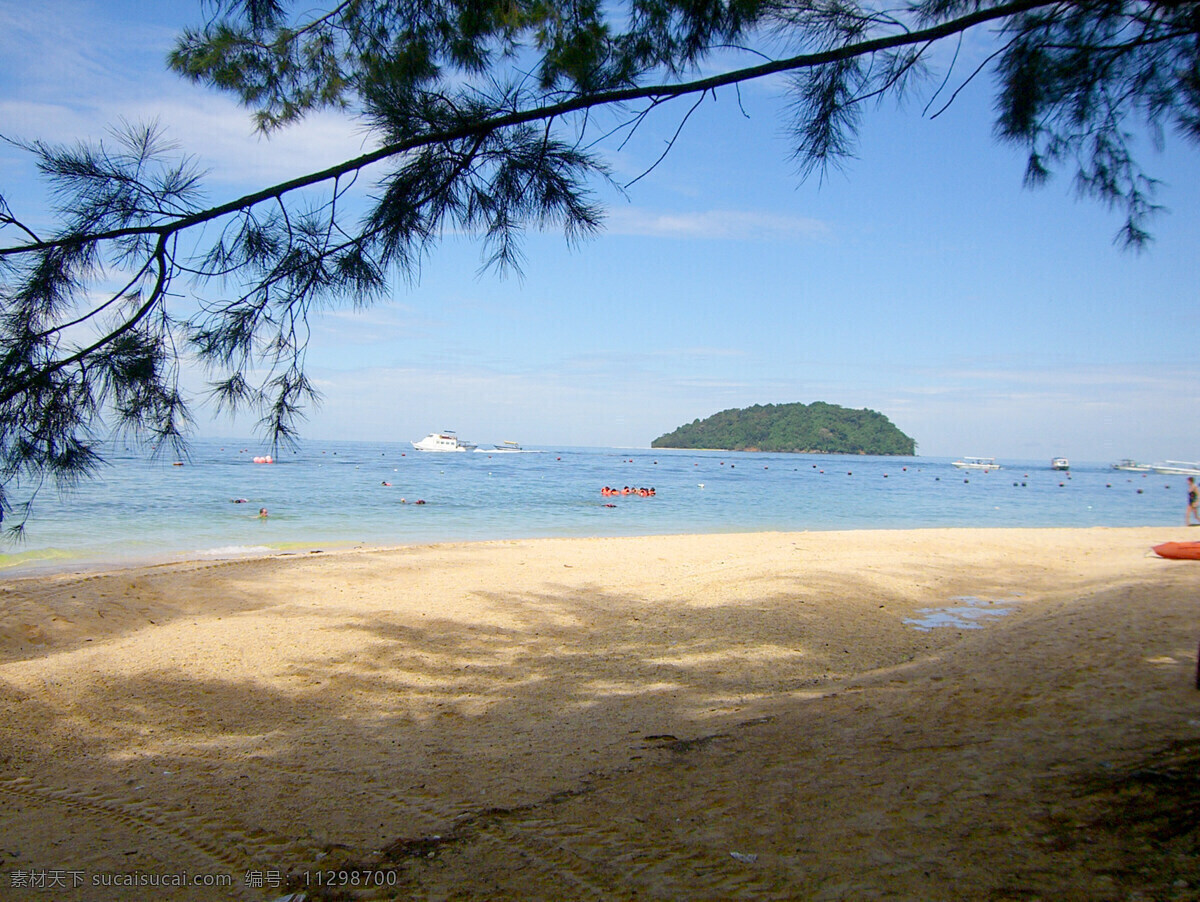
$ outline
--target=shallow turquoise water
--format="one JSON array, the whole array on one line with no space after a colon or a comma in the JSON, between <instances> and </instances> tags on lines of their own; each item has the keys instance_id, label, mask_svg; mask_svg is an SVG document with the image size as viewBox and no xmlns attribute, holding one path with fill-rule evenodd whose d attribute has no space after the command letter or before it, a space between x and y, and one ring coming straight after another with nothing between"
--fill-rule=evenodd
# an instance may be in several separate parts
<instances>
[{"instance_id":1,"label":"shallow turquoise water","mask_svg":"<svg viewBox=\"0 0 1200 902\"><path fill-rule=\"evenodd\" d=\"M40 496L24 543L4 546L0 565L7 576L43 569L285 550L554 536L590 536L956 526L1115 526L1182 525L1184 504L1183 477L1115 472L1105 463L1075 464L1069 475L1049 470L1049 461L1001 462L1005 468L989 472L957 470L948 459L801 455L590 448L545 448L541 454L418 453L406 443L307 442L295 451L278 452L276 464L254 464L253 457L268 452L244 442L196 440L183 467L114 446L100 476L64 498L49 490ZM655 487L654 498L600 496L604 485ZM269 519L257 519L261 506L269 509Z\"/></svg>"}]
</instances>

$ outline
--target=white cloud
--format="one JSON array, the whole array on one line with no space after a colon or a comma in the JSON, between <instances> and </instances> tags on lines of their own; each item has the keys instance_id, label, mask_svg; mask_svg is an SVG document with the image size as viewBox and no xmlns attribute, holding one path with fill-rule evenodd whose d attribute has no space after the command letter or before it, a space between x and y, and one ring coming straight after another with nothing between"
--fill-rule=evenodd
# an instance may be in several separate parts
<instances>
[{"instance_id":1,"label":"white cloud","mask_svg":"<svg viewBox=\"0 0 1200 902\"><path fill-rule=\"evenodd\" d=\"M157 122L164 127L167 139L193 153L215 191L225 194L234 186L270 184L320 169L366 152L373 145L361 127L342 115L330 111L313 114L300 123L267 138L255 132L250 111L238 105L234 97L192 84L167 69L165 59L179 28L100 16L94 4L60 2L42 5L0 3L0 53L6 58L1 74L8 88L0 97L0 133L27 140L42 140L54 145L107 140L114 125ZM181 22L200 20L199 8L181 11Z\"/></svg>"},{"instance_id":2,"label":"white cloud","mask_svg":"<svg viewBox=\"0 0 1200 902\"><path fill-rule=\"evenodd\" d=\"M269 136L256 133L250 120L250 113L227 98L206 93L199 93L186 98L181 97L134 107L136 121L158 120L167 126L171 137L190 150L194 149L214 183L264 185L276 183L325 168L366 153L373 146L360 127L342 115L331 112L315 113L296 125Z\"/></svg>"},{"instance_id":3,"label":"white cloud","mask_svg":"<svg viewBox=\"0 0 1200 902\"><path fill-rule=\"evenodd\" d=\"M691 347L687 348L664 348L651 352L650 356L661 359L672 360L693 360L706 361L718 358L744 358L749 356L749 352L742 348L700 347Z\"/></svg>"},{"instance_id":4,"label":"white cloud","mask_svg":"<svg viewBox=\"0 0 1200 902\"><path fill-rule=\"evenodd\" d=\"M359 127L345 117L330 112L315 114L293 127L267 137L255 133L249 112L225 97L177 85L165 85L160 99L118 103L103 97L92 97L68 104L54 101L0 100L0 118L10 136L68 146L81 141L112 143L112 131L124 122L136 125L156 123L163 128L166 141L185 149L208 175L207 181L216 187L272 184L324 168L367 152L371 145Z\"/></svg>"},{"instance_id":5,"label":"white cloud","mask_svg":"<svg viewBox=\"0 0 1200 902\"><path fill-rule=\"evenodd\" d=\"M763 240L818 239L826 237L830 231L828 225L818 220L755 211L715 210L674 213L658 212L635 207L614 207L609 214L605 226L610 234L692 239L739 240Z\"/></svg>"},{"instance_id":6,"label":"white cloud","mask_svg":"<svg viewBox=\"0 0 1200 902\"><path fill-rule=\"evenodd\" d=\"M1156 365L1138 366L1053 365L994 367L922 374L913 371L894 381L880 406L905 430L921 443L921 453L936 456L971 454L1035 458L1062 454L1085 461L1104 456L1149 459L1195 457L1189 449L1200 407L1194 388L1199 375L1194 368Z\"/></svg>"}]
</instances>

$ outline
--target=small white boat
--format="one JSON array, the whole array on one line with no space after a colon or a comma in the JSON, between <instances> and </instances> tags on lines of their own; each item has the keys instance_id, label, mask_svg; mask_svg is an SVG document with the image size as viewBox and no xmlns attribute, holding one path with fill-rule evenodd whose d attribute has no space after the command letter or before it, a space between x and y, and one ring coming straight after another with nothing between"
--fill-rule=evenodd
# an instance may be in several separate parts
<instances>
[{"instance_id":1,"label":"small white boat","mask_svg":"<svg viewBox=\"0 0 1200 902\"><path fill-rule=\"evenodd\" d=\"M1132 459L1123 459L1112 465L1112 469L1120 471L1137 472L1150 472L1154 469L1153 465L1140 463Z\"/></svg>"},{"instance_id":2,"label":"small white boat","mask_svg":"<svg viewBox=\"0 0 1200 902\"><path fill-rule=\"evenodd\" d=\"M486 453L490 454L503 453L543 453L539 450L527 449L523 448L520 444L514 441L506 441L501 444L493 445L491 449L479 448L475 449L476 453Z\"/></svg>"},{"instance_id":3,"label":"small white boat","mask_svg":"<svg viewBox=\"0 0 1200 902\"><path fill-rule=\"evenodd\" d=\"M1051 464L1051 469L1058 471L1070 471L1070 464L1068 459L1064 457L1057 457L1052 459Z\"/></svg>"},{"instance_id":4,"label":"small white boat","mask_svg":"<svg viewBox=\"0 0 1200 902\"><path fill-rule=\"evenodd\" d=\"M997 470L1003 468L997 464L995 458L983 457L963 457L965 458L953 462L953 466L964 469Z\"/></svg>"},{"instance_id":5,"label":"small white boat","mask_svg":"<svg viewBox=\"0 0 1200 902\"><path fill-rule=\"evenodd\" d=\"M411 443L415 450L430 452L463 452L472 450L476 448L475 444L459 440L453 431L445 431L440 433L431 433L419 441Z\"/></svg>"},{"instance_id":6,"label":"small white boat","mask_svg":"<svg viewBox=\"0 0 1200 902\"><path fill-rule=\"evenodd\" d=\"M1166 475L1181 475L1200 476L1200 462L1190 462L1169 460L1153 464L1152 468L1154 472Z\"/></svg>"}]
</instances>

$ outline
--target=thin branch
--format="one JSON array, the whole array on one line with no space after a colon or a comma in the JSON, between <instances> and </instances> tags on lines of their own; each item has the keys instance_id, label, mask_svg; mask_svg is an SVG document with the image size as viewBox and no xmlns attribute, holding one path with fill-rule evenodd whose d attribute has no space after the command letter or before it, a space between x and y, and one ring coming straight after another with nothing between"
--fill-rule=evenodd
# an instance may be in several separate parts
<instances>
[{"instance_id":1,"label":"thin branch","mask_svg":"<svg viewBox=\"0 0 1200 902\"><path fill-rule=\"evenodd\" d=\"M889 77L885 83L875 90L862 95L858 95L846 101L846 106L861 103L874 97L884 94L903 78L905 74L915 66L931 45L927 44L926 46L917 51L915 55Z\"/></svg>"},{"instance_id":2,"label":"thin branch","mask_svg":"<svg viewBox=\"0 0 1200 902\"><path fill-rule=\"evenodd\" d=\"M938 87L929 98L921 114L926 115L936 99L946 87L954 70L963 45L963 35L960 33L957 40L955 50L950 62L946 68L946 73Z\"/></svg>"},{"instance_id":3,"label":"thin branch","mask_svg":"<svg viewBox=\"0 0 1200 902\"><path fill-rule=\"evenodd\" d=\"M931 120L937 118L952 106L959 94L980 75L987 66L996 58L1006 52L1017 38L1015 37L1011 41L987 56L971 74L957 87L944 105L930 117Z\"/></svg>"},{"instance_id":4,"label":"thin branch","mask_svg":"<svg viewBox=\"0 0 1200 902\"><path fill-rule=\"evenodd\" d=\"M690 117L703 102L706 95L702 93L689 110L682 118L675 132L669 140L660 157L644 171L622 187L626 190L656 169L670 152Z\"/></svg>"},{"instance_id":5,"label":"thin branch","mask_svg":"<svg viewBox=\"0 0 1200 902\"><path fill-rule=\"evenodd\" d=\"M5 200L0 197L0 225L5 224L13 225L22 232L29 236L35 243L41 240L38 235L13 216L11 209Z\"/></svg>"},{"instance_id":6,"label":"thin branch","mask_svg":"<svg viewBox=\"0 0 1200 902\"><path fill-rule=\"evenodd\" d=\"M115 292L109 300L78 318L70 322L59 324L36 335L32 336L32 340L40 340L67 329L85 322L103 311L123 298L126 292L144 276L152 263L153 257L146 261L134 276L119 291Z\"/></svg>"}]
</instances>

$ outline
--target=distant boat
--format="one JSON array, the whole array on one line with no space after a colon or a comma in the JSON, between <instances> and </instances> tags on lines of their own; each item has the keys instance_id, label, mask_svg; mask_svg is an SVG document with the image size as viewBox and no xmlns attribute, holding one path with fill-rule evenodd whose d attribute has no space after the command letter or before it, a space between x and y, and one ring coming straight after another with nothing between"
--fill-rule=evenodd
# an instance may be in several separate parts
<instances>
[{"instance_id":1,"label":"distant boat","mask_svg":"<svg viewBox=\"0 0 1200 902\"><path fill-rule=\"evenodd\" d=\"M1068 471L1070 468L1070 464L1068 459L1064 457L1057 457L1052 459L1051 464L1051 469L1059 471Z\"/></svg>"},{"instance_id":2,"label":"distant boat","mask_svg":"<svg viewBox=\"0 0 1200 902\"><path fill-rule=\"evenodd\" d=\"M419 441L410 443L417 451L437 452L463 452L472 450L476 448L476 444L460 441L453 431L445 431L440 433L431 433Z\"/></svg>"},{"instance_id":3,"label":"distant boat","mask_svg":"<svg viewBox=\"0 0 1200 902\"><path fill-rule=\"evenodd\" d=\"M985 457L963 457L965 458L953 462L953 466L964 469L979 469L983 470L1002 469L1000 465L996 464L995 458Z\"/></svg>"},{"instance_id":4,"label":"distant boat","mask_svg":"<svg viewBox=\"0 0 1200 902\"><path fill-rule=\"evenodd\" d=\"M1200 476L1200 462L1173 461L1169 460L1156 463L1152 466L1153 471L1160 474L1169 475L1181 475Z\"/></svg>"},{"instance_id":5,"label":"distant boat","mask_svg":"<svg viewBox=\"0 0 1200 902\"><path fill-rule=\"evenodd\" d=\"M486 453L490 454L501 453L543 453L539 450L525 449L517 442L513 441L506 441L502 443L494 445L491 449L479 448L475 449L476 453Z\"/></svg>"},{"instance_id":6,"label":"distant boat","mask_svg":"<svg viewBox=\"0 0 1200 902\"><path fill-rule=\"evenodd\" d=\"M1153 465L1140 463L1132 459L1123 459L1111 465L1113 469L1121 471L1138 472L1150 472L1154 469Z\"/></svg>"}]
</instances>

